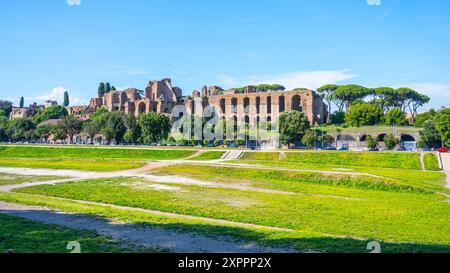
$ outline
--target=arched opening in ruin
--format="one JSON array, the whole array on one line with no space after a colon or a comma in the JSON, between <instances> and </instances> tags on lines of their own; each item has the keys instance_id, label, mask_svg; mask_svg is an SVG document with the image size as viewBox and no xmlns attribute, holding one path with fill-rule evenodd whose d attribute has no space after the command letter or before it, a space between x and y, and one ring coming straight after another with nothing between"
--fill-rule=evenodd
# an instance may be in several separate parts
<instances>
[{"instance_id":1,"label":"arched opening in ruin","mask_svg":"<svg viewBox=\"0 0 450 273\"><path fill-rule=\"evenodd\" d=\"M346 134L342 134L338 136L337 139L339 141L356 141L356 140L353 136Z\"/></svg>"},{"instance_id":2,"label":"arched opening in ruin","mask_svg":"<svg viewBox=\"0 0 450 273\"><path fill-rule=\"evenodd\" d=\"M233 125L234 131L233 131L235 135L236 136L238 132L238 121L237 116L234 116L233 119Z\"/></svg>"},{"instance_id":3,"label":"arched opening in ruin","mask_svg":"<svg viewBox=\"0 0 450 273\"><path fill-rule=\"evenodd\" d=\"M128 98L126 92L122 92L124 93L121 93L120 98L120 103L123 108L124 106L124 104L128 102Z\"/></svg>"},{"instance_id":4,"label":"arched opening in ruin","mask_svg":"<svg viewBox=\"0 0 450 273\"><path fill-rule=\"evenodd\" d=\"M267 112L268 114L272 113L272 97L268 96L270 97L267 97Z\"/></svg>"},{"instance_id":5,"label":"arched opening in ruin","mask_svg":"<svg viewBox=\"0 0 450 273\"><path fill-rule=\"evenodd\" d=\"M225 114L226 112L226 106L225 99L221 99L220 102L220 108L222 113Z\"/></svg>"},{"instance_id":6,"label":"arched opening in ruin","mask_svg":"<svg viewBox=\"0 0 450 273\"><path fill-rule=\"evenodd\" d=\"M302 111L301 103L301 99L299 95L296 95L292 97L292 105L291 110L296 111Z\"/></svg>"},{"instance_id":7,"label":"arched opening in ruin","mask_svg":"<svg viewBox=\"0 0 450 273\"><path fill-rule=\"evenodd\" d=\"M368 135L364 134L365 135L362 135L359 137L359 141L364 142L367 140Z\"/></svg>"},{"instance_id":8,"label":"arched opening in ruin","mask_svg":"<svg viewBox=\"0 0 450 273\"><path fill-rule=\"evenodd\" d=\"M285 112L285 98L284 96L280 96L279 99L279 113L281 113Z\"/></svg>"},{"instance_id":9,"label":"arched opening in ruin","mask_svg":"<svg viewBox=\"0 0 450 273\"><path fill-rule=\"evenodd\" d=\"M404 142L414 142L416 141L414 137L410 135L406 134L402 134L401 137L401 141Z\"/></svg>"},{"instance_id":10,"label":"arched opening in ruin","mask_svg":"<svg viewBox=\"0 0 450 273\"><path fill-rule=\"evenodd\" d=\"M232 98L231 103L232 101L231 105L232 103L232 113L237 113L237 108L238 102L237 98Z\"/></svg>"},{"instance_id":11,"label":"arched opening in ruin","mask_svg":"<svg viewBox=\"0 0 450 273\"><path fill-rule=\"evenodd\" d=\"M146 106L145 102L141 102L140 104L139 102L138 110L138 114L142 114L146 113Z\"/></svg>"},{"instance_id":12,"label":"arched opening in ruin","mask_svg":"<svg viewBox=\"0 0 450 273\"><path fill-rule=\"evenodd\" d=\"M257 114L260 114L261 98L260 97L256 97L256 108Z\"/></svg>"},{"instance_id":13,"label":"arched opening in ruin","mask_svg":"<svg viewBox=\"0 0 450 273\"><path fill-rule=\"evenodd\" d=\"M379 134L376 139L378 142L383 142L384 141L387 134L383 133L384 134Z\"/></svg>"},{"instance_id":14,"label":"arched opening in ruin","mask_svg":"<svg viewBox=\"0 0 450 273\"><path fill-rule=\"evenodd\" d=\"M243 106L244 108L244 113L249 113L250 101L250 100L247 96L245 99L244 97L244 102Z\"/></svg>"}]
</instances>

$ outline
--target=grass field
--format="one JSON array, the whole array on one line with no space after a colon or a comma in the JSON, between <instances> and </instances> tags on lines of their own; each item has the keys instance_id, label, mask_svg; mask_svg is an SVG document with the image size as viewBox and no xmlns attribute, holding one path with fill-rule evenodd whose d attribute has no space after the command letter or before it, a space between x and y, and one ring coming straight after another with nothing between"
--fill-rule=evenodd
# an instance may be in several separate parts
<instances>
[{"instance_id":1,"label":"grass field","mask_svg":"<svg viewBox=\"0 0 450 273\"><path fill-rule=\"evenodd\" d=\"M151 183L139 179L115 178L64 184L53 186L42 186L17 190L21 193L52 196L148 209L248 223L341 236L349 236L355 238L373 238L384 242L404 244L409 243L420 245L424 250L428 246L450 250L450 236L447 225L450 220L449 208L450 204L445 202L443 197L418 191L404 192L393 192L370 189L348 189L339 185L315 185L298 181L295 186L290 186L292 191L303 194L288 195L229 189L199 187L174 184L175 190L158 190L151 187ZM324 244L320 250L327 249ZM346 251L356 251L354 248Z\"/></svg>"},{"instance_id":2,"label":"grass field","mask_svg":"<svg viewBox=\"0 0 450 273\"><path fill-rule=\"evenodd\" d=\"M193 154L193 151L183 150L136 149L104 148L88 147L90 148L70 147L65 148L59 147L44 147L22 146L0 146L0 158L61 158L66 159L70 158L79 159L110 159L133 160L166 160L177 159L189 156Z\"/></svg>"},{"instance_id":3,"label":"grass field","mask_svg":"<svg viewBox=\"0 0 450 273\"><path fill-rule=\"evenodd\" d=\"M380 167L387 168L412 169L421 170L420 157L418 153L400 153L386 152L378 153L356 152L334 152L330 151L328 152L287 152L284 159L279 153L270 152L264 153L246 152L242 157L243 160L250 160L273 161L314 164L332 165L355 166Z\"/></svg>"},{"instance_id":4,"label":"grass field","mask_svg":"<svg viewBox=\"0 0 450 273\"><path fill-rule=\"evenodd\" d=\"M0 192L0 201L46 207L74 213L87 214L125 222L140 224L183 232L196 233L215 238L241 239L256 242L263 245L293 247L299 251L348 252L367 252L367 242L375 240L381 242L383 252L450 252L450 206L449 200L450 190L445 188L445 176L443 172L421 171L419 154L409 153L297 152L273 153L260 153L246 152L241 160L228 161L231 165L209 165L189 164L171 165L149 171L149 175L168 176L173 178L156 183L141 177L120 177L88 180L62 184L37 186L18 189L11 192ZM50 164L49 168L72 168L77 166L81 169L108 170L117 162L118 168L130 164L140 164L144 161L122 160L118 158L91 159L65 158L52 153L54 158L50 160L36 157L15 159L11 151L10 158L0 156L0 165L7 164ZM219 223L204 219L196 219L157 214L105 206L106 204L192 216L231 221L231 223ZM217 159L224 152L208 151L197 157L199 161ZM437 160L433 153L423 158L428 170L436 168ZM27 177L0 175L0 179L21 183ZM232 222L257 225L262 227L243 227ZM233 166L233 163L246 163L249 167ZM95 202L99 204L83 204L75 200ZM263 227L290 229L288 232Z\"/></svg>"},{"instance_id":5,"label":"grass field","mask_svg":"<svg viewBox=\"0 0 450 273\"><path fill-rule=\"evenodd\" d=\"M145 163L144 160L166 160L182 158L192 155L195 151L183 150L167 150L145 149L96 148L94 147L85 148L73 147L44 147L22 146L0 146L0 166L8 167L42 168L55 169L67 169L104 172L109 171L117 171L142 167Z\"/></svg>"},{"instance_id":6,"label":"grass field","mask_svg":"<svg viewBox=\"0 0 450 273\"><path fill-rule=\"evenodd\" d=\"M192 160L201 161L210 160L214 160L221 159L225 152L221 151L207 151L209 152L205 152L198 156L191 159Z\"/></svg>"},{"instance_id":7,"label":"grass field","mask_svg":"<svg viewBox=\"0 0 450 273\"><path fill-rule=\"evenodd\" d=\"M33 182L48 181L53 180L64 179L68 177L48 176L29 176L13 174L0 173L0 186L9 185L13 185L27 183Z\"/></svg>"},{"instance_id":8,"label":"grass field","mask_svg":"<svg viewBox=\"0 0 450 273\"><path fill-rule=\"evenodd\" d=\"M67 169L74 170L95 171L101 172L112 171L118 171L122 170L138 168L143 166L146 164L143 162L130 161L112 160L93 160L85 159L87 160L77 159L37 159L17 158L13 158L5 159L0 157L0 166L5 167L33 168L56 169Z\"/></svg>"},{"instance_id":9,"label":"grass field","mask_svg":"<svg viewBox=\"0 0 450 273\"><path fill-rule=\"evenodd\" d=\"M114 241L110 237L100 236L93 232L75 230L53 225L42 224L37 222L30 221L17 217L0 214L0 253L4 253L7 251L12 251L15 253L68 253L71 251L66 249L69 242L76 241L80 243L82 253L102 253L106 252L111 253L118 252L116 253L143 251L142 249L134 249L123 246L123 242Z\"/></svg>"},{"instance_id":10,"label":"grass field","mask_svg":"<svg viewBox=\"0 0 450 273\"><path fill-rule=\"evenodd\" d=\"M424 157L424 161L425 169L431 171L440 171L440 168L438 160L436 154L432 153L426 153Z\"/></svg>"}]
</instances>

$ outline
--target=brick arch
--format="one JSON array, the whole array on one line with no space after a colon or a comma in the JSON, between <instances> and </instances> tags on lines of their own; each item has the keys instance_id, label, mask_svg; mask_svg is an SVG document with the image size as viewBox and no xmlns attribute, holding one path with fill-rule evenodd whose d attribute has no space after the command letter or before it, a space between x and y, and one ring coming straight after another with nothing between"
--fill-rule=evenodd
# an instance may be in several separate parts
<instances>
[{"instance_id":1,"label":"brick arch","mask_svg":"<svg viewBox=\"0 0 450 273\"><path fill-rule=\"evenodd\" d=\"M232 98L231 101L232 113L237 113L238 101L238 99L236 98Z\"/></svg>"},{"instance_id":2,"label":"brick arch","mask_svg":"<svg viewBox=\"0 0 450 273\"><path fill-rule=\"evenodd\" d=\"M128 101L128 97L126 92L122 92L120 96L120 104L121 110L125 110L125 103L129 102Z\"/></svg>"},{"instance_id":3,"label":"brick arch","mask_svg":"<svg viewBox=\"0 0 450 273\"><path fill-rule=\"evenodd\" d=\"M250 98L246 97L243 99L243 103L244 113L249 113L250 109L249 111L250 103Z\"/></svg>"},{"instance_id":4,"label":"brick arch","mask_svg":"<svg viewBox=\"0 0 450 273\"><path fill-rule=\"evenodd\" d=\"M292 95L291 102L291 110L294 111L294 110L297 111L302 111L301 103L301 99L300 95L294 95L293 97Z\"/></svg>"},{"instance_id":5,"label":"brick arch","mask_svg":"<svg viewBox=\"0 0 450 273\"><path fill-rule=\"evenodd\" d=\"M279 96L278 100L279 108L279 113L282 113L286 111L286 101L285 96Z\"/></svg>"},{"instance_id":6,"label":"brick arch","mask_svg":"<svg viewBox=\"0 0 450 273\"><path fill-rule=\"evenodd\" d=\"M267 106L267 112L268 114L272 113L272 98L271 96L267 96L266 100Z\"/></svg>"},{"instance_id":7,"label":"brick arch","mask_svg":"<svg viewBox=\"0 0 450 273\"><path fill-rule=\"evenodd\" d=\"M139 101L137 108L136 107L137 113L138 115L147 113L147 109L148 109L146 102L142 101L140 103Z\"/></svg>"}]
</instances>

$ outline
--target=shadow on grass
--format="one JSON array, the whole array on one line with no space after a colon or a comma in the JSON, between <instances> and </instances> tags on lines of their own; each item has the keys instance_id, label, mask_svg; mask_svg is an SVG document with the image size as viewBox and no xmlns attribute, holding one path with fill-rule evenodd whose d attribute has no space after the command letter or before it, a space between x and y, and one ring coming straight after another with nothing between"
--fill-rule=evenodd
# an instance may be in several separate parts
<instances>
[{"instance_id":1,"label":"shadow on grass","mask_svg":"<svg viewBox=\"0 0 450 273\"><path fill-rule=\"evenodd\" d=\"M118 223L112 222L104 217L95 217L85 214L68 214L39 209L9 209L0 211L0 213L23 218L29 220L52 225L57 225L77 230L93 231L100 235L110 236L115 239L124 240L133 246L157 249L159 251L166 251L170 249L174 252L183 252L194 253L198 252L217 253L277 253L300 252L328 252L351 253L370 253L366 246L370 241L347 238L338 238L297 231L292 232L270 231L260 231L236 227L224 226L217 226L205 224L186 224L182 223L160 224L151 224L147 222L129 223ZM382 253L446 253L450 252L450 245L411 244L401 243L388 243L380 242ZM25 235L22 240L28 240L32 245L33 233ZM43 236L36 229L36 236ZM53 238L45 238L44 241L51 241ZM90 244L89 239L82 244ZM90 249L96 249L91 246L87 245ZM38 241L43 238L34 238ZM35 252L41 252L39 248ZM104 252L110 252L107 248ZM46 252L44 248L42 252Z\"/></svg>"}]
</instances>

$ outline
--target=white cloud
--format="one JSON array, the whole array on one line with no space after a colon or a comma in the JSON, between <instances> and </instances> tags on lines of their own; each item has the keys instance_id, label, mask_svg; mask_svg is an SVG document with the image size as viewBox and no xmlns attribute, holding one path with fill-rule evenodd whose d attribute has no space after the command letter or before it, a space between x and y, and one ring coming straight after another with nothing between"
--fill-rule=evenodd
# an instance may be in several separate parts
<instances>
[{"instance_id":1,"label":"white cloud","mask_svg":"<svg viewBox=\"0 0 450 273\"><path fill-rule=\"evenodd\" d=\"M66 88L62 87L56 87L44 95L32 97L24 97L26 105L28 105L35 102L39 104L43 104L45 101L49 100L53 100L59 102L57 103L62 103L64 99L64 92L68 91ZM77 105L86 104L86 100L85 102L82 98L76 96L69 96L70 104L71 106ZM16 99L12 101L14 102L19 100L17 99ZM70 91L69 94L70 95Z\"/></svg>"},{"instance_id":2,"label":"white cloud","mask_svg":"<svg viewBox=\"0 0 450 273\"><path fill-rule=\"evenodd\" d=\"M370 6L378 6L382 5L382 1L380 0L367 0L367 4Z\"/></svg>"},{"instance_id":3,"label":"white cloud","mask_svg":"<svg viewBox=\"0 0 450 273\"><path fill-rule=\"evenodd\" d=\"M327 71L314 71L292 72L276 75L253 75L240 79L234 78L230 76L224 75L217 77L218 79L224 87L229 88L237 87L252 84L259 84L263 83L272 84L279 84L283 85L288 89L292 89L302 87L315 90L315 89L326 84L332 84L341 82L355 77L350 70L346 69L345 70Z\"/></svg>"},{"instance_id":4,"label":"white cloud","mask_svg":"<svg viewBox=\"0 0 450 273\"><path fill-rule=\"evenodd\" d=\"M67 4L70 6L80 6L81 4L81 0L67 0Z\"/></svg>"}]
</instances>

